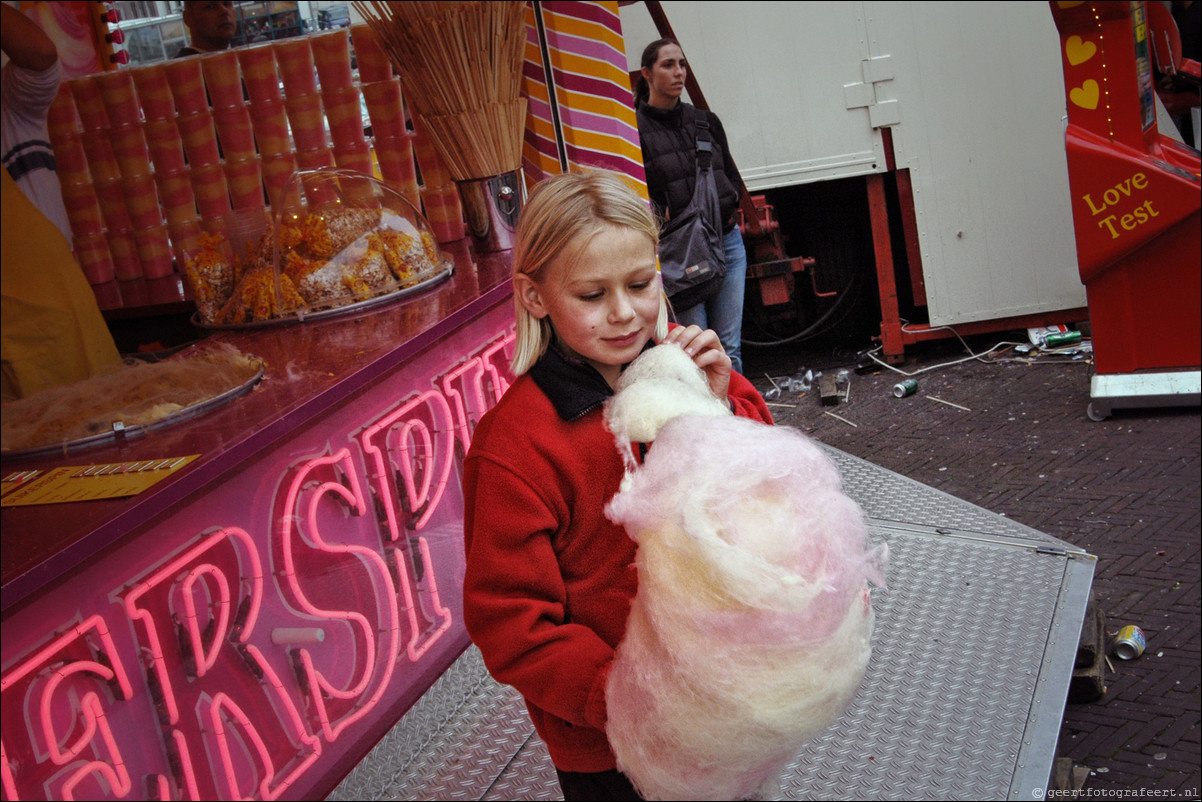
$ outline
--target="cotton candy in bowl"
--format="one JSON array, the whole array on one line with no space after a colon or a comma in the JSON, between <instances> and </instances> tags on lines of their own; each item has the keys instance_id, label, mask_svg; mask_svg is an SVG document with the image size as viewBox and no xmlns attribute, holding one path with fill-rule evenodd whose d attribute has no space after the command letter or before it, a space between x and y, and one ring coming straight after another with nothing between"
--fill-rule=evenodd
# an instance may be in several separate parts
<instances>
[{"instance_id":1,"label":"cotton candy in bowl","mask_svg":"<svg viewBox=\"0 0 1202 802\"><path fill-rule=\"evenodd\" d=\"M882 585L883 549L870 549L863 512L842 490L839 473L830 458L801 432L731 416L709 417L682 415L662 424L642 466L631 473L606 510L638 543L639 588L607 682L608 736L619 766L646 799L744 799L773 786L782 768L810 739L834 722L854 697L869 659L873 617L868 582ZM621 421L611 421L611 429L624 430Z\"/></svg>"}]
</instances>

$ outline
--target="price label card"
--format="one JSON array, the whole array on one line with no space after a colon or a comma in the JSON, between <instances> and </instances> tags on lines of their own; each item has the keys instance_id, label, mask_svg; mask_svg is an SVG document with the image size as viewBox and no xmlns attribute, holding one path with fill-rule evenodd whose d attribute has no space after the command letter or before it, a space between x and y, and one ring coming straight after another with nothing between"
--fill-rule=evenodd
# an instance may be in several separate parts
<instances>
[{"instance_id":1,"label":"price label card","mask_svg":"<svg viewBox=\"0 0 1202 802\"><path fill-rule=\"evenodd\" d=\"M42 471L23 471L10 473L0 481L0 507L37 505L117 498L137 495L184 467L201 455L191 455L182 457L63 467Z\"/></svg>"}]
</instances>

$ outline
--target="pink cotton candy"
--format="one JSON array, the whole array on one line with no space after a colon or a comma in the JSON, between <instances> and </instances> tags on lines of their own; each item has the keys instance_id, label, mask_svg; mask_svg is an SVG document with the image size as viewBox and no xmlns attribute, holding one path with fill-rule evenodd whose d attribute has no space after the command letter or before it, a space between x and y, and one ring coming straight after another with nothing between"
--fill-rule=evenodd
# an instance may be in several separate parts
<instances>
[{"instance_id":1,"label":"pink cotton candy","mask_svg":"<svg viewBox=\"0 0 1202 802\"><path fill-rule=\"evenodd\" d=\"M620 767L646 799L741 799L775 783L781 769L809 739L831 724L853 699L868 661L873 620L867 582L883 585L884 548L870 550L863 512L842 490L839 474L830 458L801 432L734 417L685 416L664 422L641 468L632 471L606 512L638 542L639 589L609 677L607 734ZM621 421L610 421L614 431L624 431Z\"/></svg>"}]
</instances>

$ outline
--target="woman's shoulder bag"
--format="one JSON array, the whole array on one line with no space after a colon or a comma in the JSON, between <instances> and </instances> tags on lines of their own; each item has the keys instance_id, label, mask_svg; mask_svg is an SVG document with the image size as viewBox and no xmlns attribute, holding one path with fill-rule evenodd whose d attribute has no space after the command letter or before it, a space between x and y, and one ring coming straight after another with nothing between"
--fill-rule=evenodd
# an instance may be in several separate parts
<instances>
[{"instance_id":1,"label":"woman's shoulder bag","mask_svg":"<svg viewBox=\"0 0 1202 802\"><path fill-rule=\"evenodd\" d=\"M686 124L691 123L695 135L697 174L693 196L688 206L664 225L659 240L659 263L665 291L674 308L681 310L690 308L714 295L720 287L726 272L717 188L711 167L713 144L705 114L698 114L692 106L684 106L683 111Z\"/></svg>"}]
</instances>

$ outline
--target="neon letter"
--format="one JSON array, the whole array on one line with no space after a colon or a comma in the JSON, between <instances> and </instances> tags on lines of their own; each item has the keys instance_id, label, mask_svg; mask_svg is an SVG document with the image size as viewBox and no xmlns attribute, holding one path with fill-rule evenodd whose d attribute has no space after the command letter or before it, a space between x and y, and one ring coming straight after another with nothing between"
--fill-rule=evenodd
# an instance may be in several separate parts
<instances>
[{"instance_id":1,"label":"neon letter","mask_svg":"<svg viewBox=\"0 0 1202 802\"><path fill-rule=\"evenodd\" d=\"M221 529L152 572L124 597L126 612L142 628L141 641L149 656L148 681L156 695L169 743L182 774L177 780L192 793L208 798L277 798L321 755L321 741L306 731L300 713L277 672L250 639L256 625L263 594L261 561L252 538L240 528ZM193 767L193 755L210 755L209 765L199 770Z\"/></svg>"},{"instance_id":2,"label":"neon letter","mask_svg":"<svg viewBox=\"0 0 1202 802\"><path fill-rule=\"evenodd\" d=\"M428 391L411 399L363 430L359 438L382 509L390 541L400 547L392 549L401 592L411 629L406 651L415 663L452 624L451 612L441 604L428 544L424 537L406 538L406 530L421 530L436 510L446 488L453 460L455 436L451 410L445 398L438 392ZM398 501L407 515L402 523L397 507ZM428 593L417 598L418 585L424 585ZM419 620L423 607L424 620ZM419 554L411 554L415 546Z\"/></svg>"},{"instance_id":3,"label":"neon letter","mask_svg":"<svg viewBox=\"0 0 1202 802\"><path fill-rule=\"evenodd\" d=\"M515 339L515 333L511 331L485 347L479 357L473 357L442 376L439 383L446 399L451 406L459 447L457 456L461 458L466 455L475 426L486 411L494 406L510 385L512 376L505 350Z\"/></svg>"},{"instance_id":4,"label":"neon letter","mask_svg":"<svg viewBox=\"0 0 1202 802\"><path fill-rule=\"evenodd\" d=\"M3 699L2 774L4 794L10 800L49 794L52 799L94 799L104 795L127 796L133 786L120 746L105 712L117 700L130 699L134 690L103 619L94 615L75 626L11 670L0 683ZM8 747L10 741L21 743L31 752L10 757Z\"/></svg>"},{"instance_id":5,"label":"neon letter","mask_svg":"<svg viewBox=\"0 0 1202 802\"><path fill-rule=\"evenodd\" d=\"M293 626L277 628L277 640L289 643L305 679L310 700L325 738L336 741L343 729L372 710L387 687L396 663L399 628L395 586L380 551L337 542L327 534L337 531L347 515L362 516L369 511L357 470L346 448L334 455L314 458L296 468L279 503L275 549L280 550L284 594L305 617L309 627ZM340 637L331 642L325 637L326 628L317 624L331 624L335 634L350 629L349 645ZM317 669L317 661L327 666L325 671Z\"/></svg>"}]
</instances>

